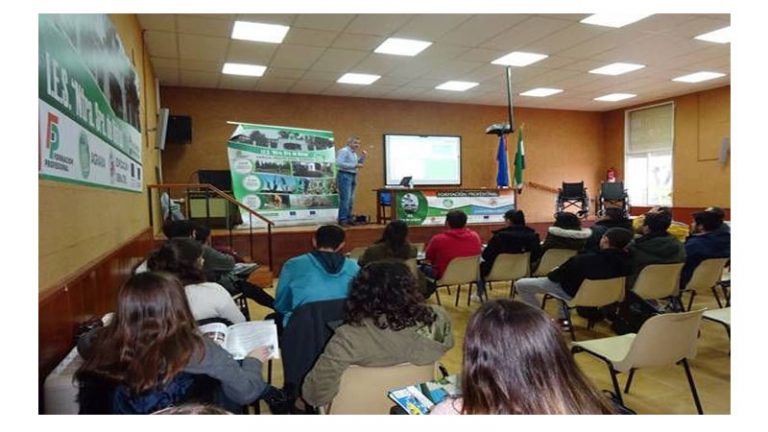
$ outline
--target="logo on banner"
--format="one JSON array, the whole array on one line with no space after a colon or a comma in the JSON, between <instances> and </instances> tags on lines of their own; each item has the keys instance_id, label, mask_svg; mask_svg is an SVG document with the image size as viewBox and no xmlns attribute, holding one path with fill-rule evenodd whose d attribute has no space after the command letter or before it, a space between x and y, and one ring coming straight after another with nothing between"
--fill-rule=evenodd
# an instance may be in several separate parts
<instances>
[{"instance_id":1,"label":"logo on banner","mask_svg":"<svg viewBox=\"0 0 768 432\"><path fill-rule=\"evenodd\" d=\"M46 133L46 148L49 149L49 158L53 159L55 151L58 150L60 144L59 125L58 126L59 118L54 114L49 112L48 117Z\"/></svg>"},{"instance_id":2,"label":"logo on banner","mask_svg":"<svg viewBox=\"0 0 768 432\"><path fill-rule=\"evenodd\" d=\"M88 138L85 132L81 130L79 140L79 153L80 165L81 171L83 178L88 178L90 173L90 161L91 157L90 150L88 142Z\"/></svg>"}]
</instances>

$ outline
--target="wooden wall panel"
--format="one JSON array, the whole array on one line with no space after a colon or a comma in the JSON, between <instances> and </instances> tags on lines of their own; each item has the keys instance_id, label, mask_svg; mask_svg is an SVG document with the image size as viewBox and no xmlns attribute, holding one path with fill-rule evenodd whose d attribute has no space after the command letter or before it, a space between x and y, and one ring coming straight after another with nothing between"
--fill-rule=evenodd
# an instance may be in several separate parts
<instances>
[{"instance_id":1,"label":"wooden wall panel","mask_svg":"<svg viewBox=\"0 0 768 432\"><path fill-rule=\"evenodd\" d=\"M354 134L360 136L363 148L369 152L369 158L359 177L354 211L359 214L375 215L375 189L382 187L384 182L383 133L460 135L462 139L462 187L495 187L497 137L483 133L487 125L505 120L507 116L504 106L490 106L292 94L285 94L175 87L161 87L162 102L175 114L192 116L192 143L188 145L169 145L163 155L164 182L185 183L196 179L195 172L201 169L228 169L226 142L234 128L226 121L235 121L328 130L334 131L337 148L343 146L347 137ZM525 180L557 187L564 181L584 180L590 190L594 190L607 167L604 162L602 113L592 112L515 108L517 124L525 124L526 162ZM554 210L554 194L533 190L520 196L519 205L525 210L530 221L551 221ZM516 134L508 142L509 160L513 160L516 149Z\"/></svg>"}]
</instances>

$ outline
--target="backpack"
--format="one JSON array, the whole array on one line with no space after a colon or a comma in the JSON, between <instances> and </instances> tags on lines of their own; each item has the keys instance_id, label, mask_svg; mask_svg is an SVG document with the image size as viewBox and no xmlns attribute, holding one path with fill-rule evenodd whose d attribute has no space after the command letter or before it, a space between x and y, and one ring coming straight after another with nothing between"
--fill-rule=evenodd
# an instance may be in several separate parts
<instances>
[{"instance_id":1,"label":"backpack","mask_svg":"<svg viewBox=\"0 0 768 432\"><path fill-rule=\"evenodd\" d=\"M632 291L628 290L623 301L619 305L617 315L611 326L613 330L617 335L621 335L629 333L637 333L645 321L655 315L659 314L659 311L650 303L642 298Z\"/></svg>"}]
</instances>

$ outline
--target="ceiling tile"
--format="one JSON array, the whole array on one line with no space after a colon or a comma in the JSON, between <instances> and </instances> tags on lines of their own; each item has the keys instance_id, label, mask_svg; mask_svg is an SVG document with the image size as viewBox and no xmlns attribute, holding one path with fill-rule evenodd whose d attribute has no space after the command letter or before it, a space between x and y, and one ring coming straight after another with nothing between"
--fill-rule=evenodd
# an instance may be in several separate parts
<instances>
[{"instance_id":1,"label":"ceiling tile","mask_svg":"<svg viewBox=\"0 0 768 432\"><path fill-rule=\"evenodd\" d=\"M386 75L381 78L374 83L377 85L399 87L409 83L412 79L399 77L394 77L390 75Z\"/></svg>"},{"instance_id":2,"label":"ceiling tile","mask_svg":"<svg viewBox=\"0 0 768 432\"><path fill-rule=\"evenodd\" d=\"M534 16L482 43L480 46L484 48L496 49L509 51L520 50L535 41L572 25L569 21L551 19ZM550 54L546 52L541 54Z\"/></svg>"},{"instance_id":3,"label":"ceiling tile","mask_svg":"<svg viewBox=\"0 0 768 432\"><path fill-rule=\"evenodd\" d=\"M324 90L334 84L334 82L328 81L320 81L306 80L302 79L289 89L289 93L299 93L316 94L320 94Z\"/></svg>"},{"instance_id":4,"label":"ceiling tile","mask_svg":"<svg viewBox=\"0 0 768 432\"><path fill-rule=\"evenodd\" d=\"M343 33L337 37L337 38L331 46L335 48L359 50L371 52L387 39L383 36L378 36L350 34Z\"/></svg>"},{"instance_id":5,"label":"ceiling tile","mask_svg":"<svg viewBox=\"0 0 768 432\"><path fill-rule=\"evenodd\" d=\"M604 27L596 26L586 26L582 24L576 23L555 32L547 36L532 42L526 45L524 51L543 53L547 53L551 55L555 54L577 44L587 41L600 35L607 31Z\"/></svg>"},{"instance_id":6,"label":"ceiling tile","mask_svg":"<svg viewBox=\"0 0 768 432\"><path fill-rule=\"evenodd\" d=\"M383 76L389 73L395 69L406 65L411 62L412 58L403 56L389 55L374 53L372 53L367 56L355 66L355 70L356 70L366 73L378 74Z\"/></svg>"},{"instance_id":7,"label":"ceiling tile","mask_svg":"<svg viewBox=\"0 0 768 432\"><path fill-rule=\"evenodd\" d=\"M389 36L410 20L414 16L402 14L388 14L384 15L372 14L362 14L357 16L349 23L344 32L359 34L375 35L384 36Z\"/></svg>"},{"instance_id":8,"label":"ceiling tile","mask_svg":"<svg viewBox=\"0 0 768 432\"><path fill-rule=\"evenodd\" d=\"M155 69L162 68L172 68L174 69L179 67L179 62L178 58L151 57L150 60L152 64Z\"/></svg>"},{"instance_id":9,"label":"ceiling tile","mask_svg":"<svg viewBox=\"0 0 768 432\"><path fill-rule=\"evenodd\" d=\"M360 89L356 94L357 96L362 97L368 97L377 98L390 93L398 88L394 86L388 86L380 85L377 81L376 85L366 86Z\"/></svg>"},{"instance_id":10,"label":"ceiling tile","mask_svg":"<svg viewBox=\"0 0 768 432\"><path fill-rule=\"evenodd\" d=\"M288 79L294 80L300 78L304 75L306 71L302 69L289 69L283 68L269 67L265 73L264 77L272 79L273 78Z\"/></svg>"},{"instance_id":11,"label":"ceiling tile","mask_svg":"<svg viewBox=\"0 0 768 432\"><path fill-rule=\"evenodd\" d=\"M180 84L184 86L207 88L216 88L221 74L208 72L189 71L181 70L180 73Z\"/></svg>"},{"instance_id":12,"label":"ceiling tile","mask_svg":"<svg viewBox=\"0 0 768 432\"><path fill-rule=\"evenodd\" d=\"M420 14L414 16L411 20L392 35L393 37L432 41L436 40L462 23L471 18L471 15L457 14Z\"/></svg>"},{"instance_id":13,"label":"ceiling tile","mask_svg":"<svg viewBox=\"0 0 768 432\"><path fill-rule=\"evenodd\" d=\"M184 59L179 59L179 68L183 70L199 71L204 72L213 72L220 73L224 63L219 62L215 62L207 61Z\"/></svg>"},{"instance_id":14,"label":"ceiling tile","mask_svg":"<svg viewBox=\"0 0 768 432\"><path fill-rule=\"evenodd\" d=\"M417 57L421 59L428 59L432 61L442 61L454 59L468 51L468 48L460 46L444 44L445 43L435 43L422 52Z\"/></svg>"},{"instance_id":15,"label":"ceiling tile","mask_svg":"<svg viewBox=\"0 0 768 432\"><path fill-rule=\"evenodd\" d=\"M473 81L482 82L491 79L503 79L504 75L504 68L501 68L496 65L488 64L484 64L471 71L466 72L462 75L461 79L467 81Z\"/></svg>"},{"instance_id":16,"label":"ceiling tile","mask_svg":"<svg viewBox=\"0 0 768 432\"><path fill-rule=\"evenodd\" d=\"M696 19L684 23L664 30L664 33L671 34L683 38L692 38L701 34L719 29L729 25L729 23L721 21L722 20L696 16Z\"/></svg>"},{"instance_id":17,"label":"ceiling tile","mask_svg":"<svg viewBox=\"0 0 768 432\"><path fill-rule=\"evenodd\" d=\"M441 63L440 67L432 70L423 75L424 78L432 78L448 80L458 80L458 78L464 74L483 66L480 63L468 62L453 60Z\"/></svg>"},{"instance_id":18,"label":"ceiling tile","mask_svg":"<svg viewBox=\"0 0 768 432\"><path fill-rule=\"evenodd\" d=\"M341 31L357 16L353 14L302 14L297 17L293 24L294 26L298 27L321 30L336 31Z\"/></svg>"},{"instance_id":19,"label":"ceiling tile","mask_svg":"<svg viewBox=\"0 0 768 432\"><path fill-rule=\"evenodd\" d=\"M241 90L254 90L260 78L256 77L251 77L228 75L222 75L219 82L218 87L222 89Z\"/></svg>"},{"instance_id":20,"label":"ceiling tile","mask_svg":"<svg viewBox=\"0 0 768 432\"><path fill-rule=\"evenodd\" d=\"M233 22L223 20L208 18L202 18L196 15L190 15L184 14L178 16L177 20L179 32L182 33L229 38L232 32Z\"/></svg>"},{"instance_id":21,"label":"ceiling tile","mask_svg":"<svg viewBox=\"0 0 768 432\"><path fill-rule=\"evenodd\" d=\"M698 17L693 14L655 14L651 16L632 24L632 30L637 31L658 33L659 32L667 32L671 29L682 25L696 19Z\"/></svg>"},{"instance_id":22,"label":"ceiling tile","mask_svg":"<svg viewBox=\"0 0 768 432\"><path fill-rule=\"evenodd\" d=\"M256 85L256 90L260 91L271 92L275 92L279 93L286 92L296 83L296 80L291 79L277 78L270 78L265 76L265 77L260 78Z\"/></svg>"},{"instance_id":23,"label":"ceiling tile","mask_svg":"<svg viewBox=\"0 0 768 432\"><path fill-rule=\"evenodd\" d=\"M343 74L342 72L324 71L308 70L310 71L306 71L302 78L303 79L317 81L323 81L336 82Z\"/></svg>"},{"instance_id":24,"label":"ceiling tile","mask_svg":"<svg viewBox=\"0 0 768 432\"><path fill-rule=\"evenodd\" d=\"M280 45L270 63L270 66L285 68L308 68L322 55L324 50L322 48L293 45Z\"/></svg>"},{"instance_id":25,"label":"ceiling tile","mask_svg":"<svg viewBox=\"0 0 768 432\"><path fill-rule=\"evenodd\" d=\"M501 33L527 18L527 15L486 14L488 15L476 15L464 22L451 32L444 35L438 39L439 42L457 45L467 47L477 47L487 40Z\"/></svg>"},{"instance_id":26,"label":"ceiling tile","mask_svg":"<svg viewBox=\"0 0 768 432\"><path fill-rule=\"evenodd\" d=\"M329 71L344 72L348 71L366 57L367 53L362 51L337 49L335 48L329 48L324 52L322 57L317 60L311 67L312 70L323 71Z\"/></svg>"},{"instance_id":27,"label":"ceiling tile","mask_svg":"<svg viewBox=\"0 0 768 432\"><path fill-rule=\"evenodd\" d=\"M231 40L229 46L229 50L225 61L237 63L256 64L267 65L277 49L279 45L275 44L238 40Z\"/></svg>"},{"instance_id":28,"label":"ceiling tile","mask_svg":"<svg viewBox=\"0 0 768 432\"><path fill-rule=\"evenodd\" d=\"M630 46L648 35L644 33L634 32L627 30L621 31L614 29L574 46L563 50L557 53L561 56L573 58L588 58L622 45Z\"/></svg>"},{"instance_id":29,"label":"ceiling tile","mask_svg":"<svg viewBox=\"0 0 768 432\"><path fill-rule=\"evenodd\" d=\"M362 90L362 86L351 85L333 84L322 91L320 94L332 96L354 96Z\"/></svg>"},{"instance_id":30,"label":"ceiling tile","mask_svg":"<svg viewBox=\"0 0 768 432\"><path fill-rule=\"evenodd\" d=\"M184 59L219 61L223 61L225 58L226 50L230 40L226 38L221 38L183 34L179 34L179 49L180 57Z\"/></svg>"},{"instance_id":31,"label":"ceiling tile","mask_svg":"<svg viewBox=\"0 0 768 432\"><path fill-rule=\"evenodd\" d=\"M142 29L146 30L176 32L176 21L175 19L176 15L170 14L138 14L137 17Z\"/></svg>"},{"instance_id":32,"label":"ceiling tile","mask_svg":"<svg viewBox=\"0 0 768 432\"><path fill-rule=\"evenodd\" d=\"M287 34L283 43L311 46L316 47L329 47L340 33L338 32L299 28L292 28Z\"/></svg>"},{"instance_id":33,"label":"ceiling tile","mask_svg":"<svg viewBox=\"0 0 768 432\"><path fill-rule=\"evenodd\" d=\"M150 56L156 57L177 58L179 54L177 42L177 37L175 33L160 31L150 31L145 32L145 38Z\"/></svg>"},{"instance_id":34,"label":"ceiling tile","mask_svg":"<svg viewBox=\"0 0 768 432\"><path fill-rule=\"evenodd\" d=\"M157 79L160 80L161 85L179 85L179 72L178 68L155 68L154 72Z\"/></svg>"}]
</instances>

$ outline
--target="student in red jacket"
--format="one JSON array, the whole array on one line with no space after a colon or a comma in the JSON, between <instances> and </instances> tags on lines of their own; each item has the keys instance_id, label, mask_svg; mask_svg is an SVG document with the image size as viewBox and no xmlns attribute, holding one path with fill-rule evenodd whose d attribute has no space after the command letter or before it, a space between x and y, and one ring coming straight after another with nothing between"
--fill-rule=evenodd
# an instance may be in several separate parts
<instances>
[{"instance_id":1,"label":"student in red jacket","mask_svg":"<svg viewBox=\"0 0 768 432\"><path fill-rule=\"evenodd\" d=\"M459 210L454 210L447 213L446 220L447 230L432 237L425 249L425 258L432 265L422 266L422 270L427 276L436 280L441 278L451 260L458 257L477 256L481 254L482 248L482 242L480 237L476 232L466 228L467 215ZM432 294L436 288L433 284L428 283L426 297Z\"/></svg>"}]
</instances>

